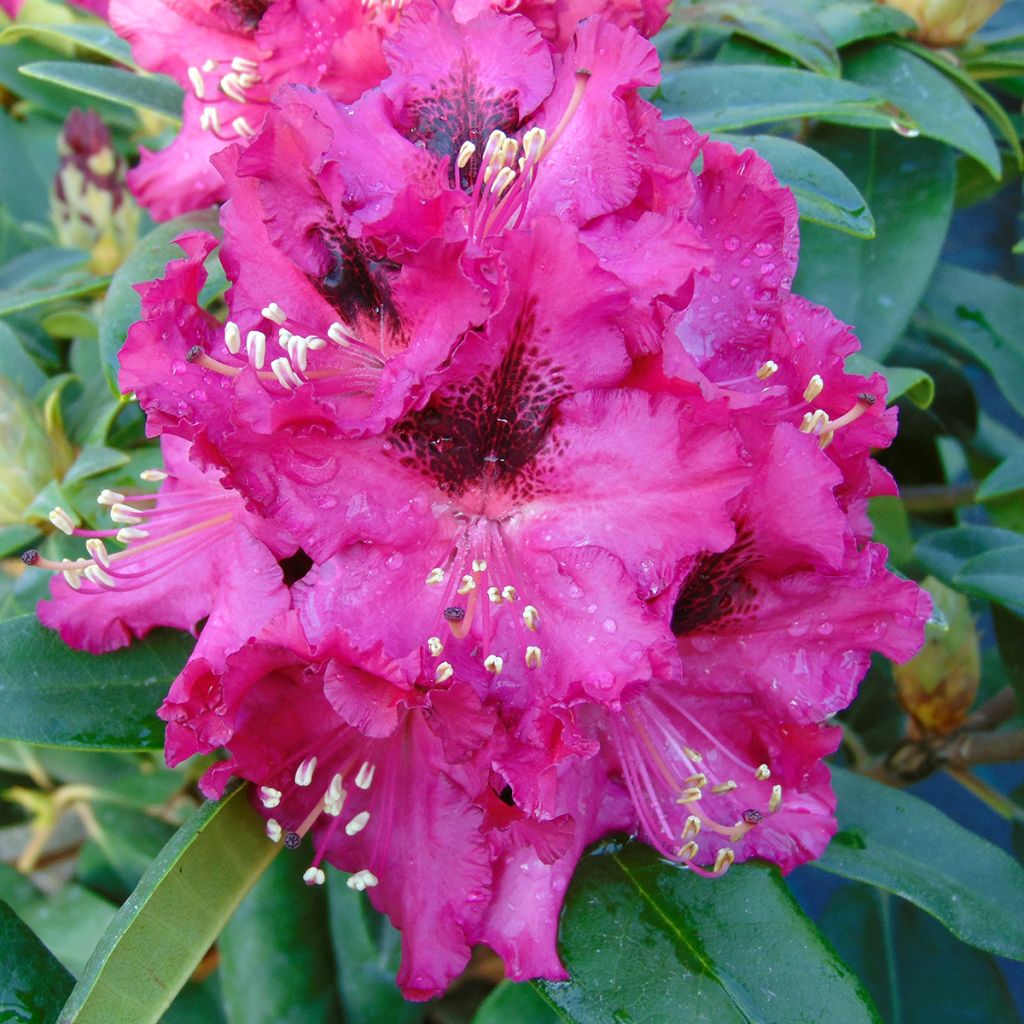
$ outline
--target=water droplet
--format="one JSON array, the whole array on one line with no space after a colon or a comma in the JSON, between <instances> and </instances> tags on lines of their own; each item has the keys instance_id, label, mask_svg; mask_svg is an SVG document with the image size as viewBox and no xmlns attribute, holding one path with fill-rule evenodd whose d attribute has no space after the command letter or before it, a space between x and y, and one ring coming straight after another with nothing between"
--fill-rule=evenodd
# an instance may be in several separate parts
<instances>
[{"instance_id":1,"label":"water droplet","mask_svg":"<svg viewBox=\"0 0 1024 1024\"><path fill-rule=\"evenodd\" d=\"M754 250L755 254L761 257L765 257L771 255L774 250L774 247L772 243L766 240L761 240L755 245Z\"/></svg>"},{"instance_id":2,"label":"water droplet","mask_svg":"<svg viewBox=\"0 0 1024 1024\"><path fill-rule=\"evenodd\" d=\"M805 636L809 630L809 626L807 623L803 623L796 621L791 624L788 629L789 635L795 638Z\"/></svg>"},{"instance_id":3,"label":"water droplet","mask_svg":"<svg viewBox=\"0 0 1024 1024\"><path fill-rule=\"evenodd\" d=\"M832 624L828 622L821 622L817 628L817 632L822 636L830 636L834 630L834 628Z\"/></svg>"},{"instance_id":4,"label":"water droplet","mask_svg":"<svg viewBox=\"0 0 1024 1024\"><path fill-rule=\"evenodd\" d=\"M724 239L723 245L727 251L734 252L740 248L741 241L736 235L731 235Z\"/></svg>"},{"instance_id":5,"label":"water droplet","mask_svg":"<svg viewBox=\"0 0 1024 1024\"><path fill-rule=\"evenodd\" d=\"M615 620L611 618L606 618L602 625L605 632L612 634L616 632L617 626Z\"/></svg>"}]
</instances>

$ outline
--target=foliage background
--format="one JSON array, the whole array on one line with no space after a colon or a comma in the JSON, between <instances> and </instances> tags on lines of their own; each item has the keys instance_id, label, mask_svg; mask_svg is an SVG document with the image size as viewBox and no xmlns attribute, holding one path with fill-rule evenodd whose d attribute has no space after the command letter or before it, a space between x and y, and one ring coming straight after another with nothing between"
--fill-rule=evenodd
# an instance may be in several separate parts
<instances>
[{"instance_id":1,"label":"foliage background","mask_svg":"<svg viewBox=\"0 0 1024 1024\"><path fill-rule=\"evenodd\" d=\"M117 349L139 306L131 285L159 275L185 222L155 227L143 214L139 239L113 273L97 272L97 254L61 246L50 212L59 127L73 106L98 110L125 159L172 136L182 94L170 80L138 74L126 46L101 23L54 0L29 0L16 23L0 27L0 841L0 1021L219 1024L409 1021L544 1024L549 1021L1008 1022L1021 1020L1024 999L1024 725L1024 298L1020 212L1024 82L1024 1L1011 0L978 37L953 51L930 51L909 38L910 20L868 0L777 0L680 4L657 42L666 67L656 103L713 134L758 149L799 197L803 248L796 288L856 326L865 348L857 366L882 364L901 412L901 436L883 460L901 483L902 498L878 500L871 514L898 570L929 585L941 609L924 654L900 671L879 659L843 722L846 740L836 760L841 831L823 859L783 880L765 866L743 865L711 884L664 864L637 843L606 842L580 865L562 922L562 947L572 983L512 986L484 949L448 996L427 1005L404 1004L393 985L398 936L335 871L323 891L301 884L301 863L266 843L240 789L216 806L200 807L193 784L203 766L163 767L155 707L189 651L190 638L164 633L103 659L67 651L32 615L48 581L16 558L29 545L53 557L77 555L77 545L48 525L55 504L92 523L101 488L119 489L158 458L144 438L140 410L113 388ZM214 307L226 283L216 263L205 299ZM213 228L211 213L186 219Z\"/></svg>"}]
</instances>

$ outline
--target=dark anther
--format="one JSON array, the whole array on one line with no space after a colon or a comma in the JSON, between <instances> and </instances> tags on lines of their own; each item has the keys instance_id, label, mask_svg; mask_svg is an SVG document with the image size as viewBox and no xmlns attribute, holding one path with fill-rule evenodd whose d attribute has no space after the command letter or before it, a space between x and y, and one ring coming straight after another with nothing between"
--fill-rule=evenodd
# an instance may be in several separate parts
<instances>
[{"instance_id":1,"label":"dark anther","mask_svg":"<svg viewBox=\"0 0 1024 1024\"><path fill-rule=\"evenodd\" d=\"M196 345L191 347L185 357L187 362L191 363L195 361L203 354L202 346Z\"/></svg>"},{"instance_id":2,"label":"dark anther","mask_svg":"<svg viewBox=\"0 0 1024 1024\"><path fill-rule=\"evenodd\" d=\"M499 798L506 804L513 807L516 806L515 803L512 789L510 785L506 785L499 794Z\"/></svg>"},{"instance_id":3,"label":"dark anther","mask_svg":"<svg viewBox=\"0 0 1024 1024\"><path fill-rule=\"evenodd\" d=\"M300 844L301 838L297 832L290 831L285 834L284 840L284 844L287 849L292 850L296 849Z\"/></svg>"},{"instance_id":4,"label":"dark anther","mask_svg":"<svg viewBox=\"0 0 1024 1024\"><path fill-rule=\"evenodd\" d=\"M450 622L461 622L465 617L465 609L457 606L450 606L445 609L443 614L446 620Z\"/></svg>"},{"instance_id":5,"label":"dark anther","mask_svg":"<svg viewBox=\"0 0 1024 1024\"><path fill-rule=\"evenodd\" d=\"M751 825L755 825L761 822L764 819L762 813L755 809L746 809L743 813L742 817L744 822Z\"/></svg>"},{"instance_id":6,"label":"dark anther","mask_svg":"<svg viewBox=\"0 0 1024 1024\"><path fill-rule=\"evenodd\" d=\"M22 553L21 558L24 564L30 566L35 564L39 557L39 552L35 549L29 549Z\"/></svg>"}]
</instances>

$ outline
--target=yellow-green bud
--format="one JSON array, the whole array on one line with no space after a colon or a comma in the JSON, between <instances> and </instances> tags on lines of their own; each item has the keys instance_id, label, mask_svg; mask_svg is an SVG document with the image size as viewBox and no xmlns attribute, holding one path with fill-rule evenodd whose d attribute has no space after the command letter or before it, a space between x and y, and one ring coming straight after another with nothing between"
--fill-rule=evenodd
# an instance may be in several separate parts
<instances>
[{"instance_id":1,"label":"yellow-green bud","mask_svg":"<svg viewBox=\"0 0 1024 1024\"><path fill-rule=\"evenodd\" d=\"M970 38L1003 4L1003 0L881 0L886 4L902 10L918 23L919 28L915 35L919 40L929 46L938 47L956 46Z\"/></svg>"}]
</instances>

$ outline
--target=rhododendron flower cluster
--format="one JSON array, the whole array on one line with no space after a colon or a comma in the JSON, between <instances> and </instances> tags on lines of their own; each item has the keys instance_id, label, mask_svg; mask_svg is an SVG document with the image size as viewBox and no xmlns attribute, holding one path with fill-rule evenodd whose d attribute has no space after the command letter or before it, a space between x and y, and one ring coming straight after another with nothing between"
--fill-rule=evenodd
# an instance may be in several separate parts
<instances>
[{"instance_id":1,"label":"rhododendron flower cluster","mask_svg":"<svg viewBox=\"0 0 1024 1024\"><path fill-rule=\"evenodd\" d=\"M714 876L753 856L789 869L821 853L836 827L825 757L838 743L828 718L848 704L874 650L905 659L919 646L929 604L917 587L886 571L884 549L871 542L866 501L894 487L869 454L894 436L883 380L843 370L857 341L830 313L791 294L798 247L796 203L759 156L701 138L684 120L666 121L637 91L658 81L656 52L637 30L657 28L662 12L603 5L524 5L521 13L423 1L386 9L279 1L266 5L174 5L184 43L194 24L197 56L183 58L156 34L139 33L145 64L179 70L195 87L189 110L218 87L225 112L187 126L176 147L207 131L202 187L161 185L163 212L220 195L223 238L188 232L162 278L140 287L142 313L121 350L121 388L138 396L165 460L138 494L103 493L114 527L86 532L58 508L53 523L85 538L90 558L41 565L58 573L40 615L74 646L106 651L160 624L201 630L195 652L163 704L169 761L226 748L200 785L213 798L233 775L250 781L270 840L311 850L306 882L323 883L327 863L343 869L404 932L399 984L412 999L435 995L464 967L473 943L489 943L515 978L565 976L556 949L558 908L583 847L612 831L633 832L694 873ZM230 280L225 318L203 308L204 262L216 250ZM315 36L306 47L282 33Z\"/></svg>"}]
</instances>

